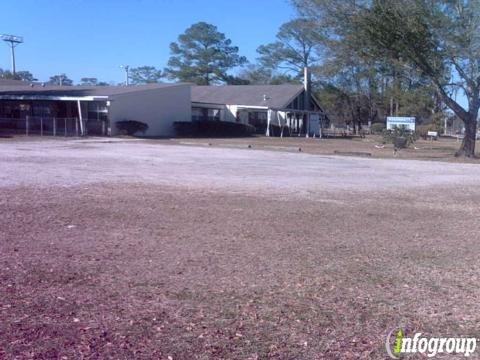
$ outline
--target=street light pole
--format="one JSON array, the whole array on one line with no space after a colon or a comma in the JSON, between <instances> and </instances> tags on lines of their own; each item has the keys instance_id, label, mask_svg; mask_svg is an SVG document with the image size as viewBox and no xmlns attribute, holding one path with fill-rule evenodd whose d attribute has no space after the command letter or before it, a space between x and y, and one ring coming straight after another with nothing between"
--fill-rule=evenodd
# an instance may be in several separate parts
<instances>
[{"instance_id":1,"label":"street light pole","mask_svg":"<svg viewBox=\"0 0 480 360\"><path fill-rule=\"evenodd\" d=\"M16 73L15 54L15 47L20 44L23 43L23 37L19 36L10 35L2 34L4 35L0 35L0 38L9 44L11 51L12 72L12 73L14 77Z\"/></svg>"},{"instance_id":2,"label":"street light pole","mask_svg":"<svg viewBox=\"0 0 480 360\"><path fill-rule=\"evenodd\" d=\"M12 69L12 73L15 77L16 72L15 59L15 47L13 43L10 43L11 49L11 57Z\"/></svg>"}]
</instances>

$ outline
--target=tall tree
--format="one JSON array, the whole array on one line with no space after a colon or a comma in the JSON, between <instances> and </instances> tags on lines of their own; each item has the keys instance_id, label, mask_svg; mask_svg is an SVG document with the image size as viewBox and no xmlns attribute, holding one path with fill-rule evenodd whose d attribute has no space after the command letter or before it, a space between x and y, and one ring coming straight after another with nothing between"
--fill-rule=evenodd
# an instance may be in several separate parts
<instances>
[{"instance_id":1,"label":"tall tree","mask_svg":"<svg viewBox=\"0 0 480 360\"><path fill-rule=\"evenodd\" d=\"M260 65L248 64L244 69L239 72L238 77L244 80L246 83L254 85L271 85L289 83L299 83L299 80L294 78L288 74L283 74L271 69L266 68Z\"/></svg>"},{"instance_id":2,"label":"tall tree","mask_svg":"<svg viewBox=\"0 0 480 360\"><path fill-rule=\"evenodd\" d=\"M381 81L378 69L370 60L357 52L358 45L347 30L352 28L348 16L354 9L357 2L349 1L324 0L320 1L310 0L297 0L295 2L302 16L309 19L309 31L321 34L321 46L313 49L321 51L322 59L321 66L313 66L316 94L325 105L326 109L334 122L347 123L354 126L355 130L360 129L361 125L369 122L373 122L380 116L378 103L380 99L378 82Z\"/></svg>"},{"instance_id":3,"label":"tall tree","mask_svg":"<svg viewBox=\"0 0 480 360\"><path fill-rule=\"evenodd\" d=\"M203 22L199 22L191 26L182 34L178 36L178 41L170 44L171 55L165 72L169 78L182 81L193 82L200 85L208 85L214 83L223 83L228 81L229 77L228 72L234 68L243 65L247 62L246 58L238 54L239 50L237 46L232 46L232 41L226 37L223 33L219 32L216 26Z\"/></svg>"},{"instance_id":4,"label":"tall tree","mask_svg":"<svg viewBox=\"0 0 480 360\"><path fill-rule=\"evenodd\" d=\"M15 74L14 78L20 80L28 82L32 82L37 81L39 80L35 78L31 72L27 71L17 71Z\"/></svg>"},{"instance_id":5,"label":"tall tree","mask_svg":"<svg viewBox=\"0 0 480 360\"><path fill-rule=\"evenodd\" d=\"M383 83L378 84L390 95L391 110L398 107L398 99L404 97L404 88L415 88L419 83L430 89L435 111L442 108L438 103L443 101L465 124L465 136L457 155L474 156L478 114L480 106L480 39L478 35L480 28L480 0L352 0L348 1L328 0L293 0L299 9L317 19L328 20L329 32L335 34L332 38L351 45L357 57L366 59L372 69L383 70ZM461 92L467 98L468 106L464 107L456 101L456 92ZM384 72L386 64L388 72Z\"/></svg>"},{"instance_id":6,"label":"tall tree","mask_svg":"<svg viewBox=\"0 0 480 360\"><path fill-rule=\"evenodd\" d=\"M48 82L49 84L63 86L69 86L73 85L73 80L69 79L65 74L58 74L60 75L55 75L51 76Z\"/></svg>"},{"instance_id":7,"label":"tall tree","mask_svg":"<svg viewBox=\"0 0 480 360\"><path fill-rule=\"evenodd\" d=\"M258 47L257 51L260 56L258 60L261 66L269 70L280 69L285 71L291 72L295 75L302 75L304 67L311 67L318 63L320 59L322 44L324 36L317 26L315 21L307 18L297 18L282 25L277 34L277 40L272 43Z\"/></svg>"},{"instance_id":8,"label":"tall tree","mask_svg":"<svg viewBox=\"0 0 480 360\"><path fill-rule=\"evenodd\" d=\"M475 148L478 114L480 106L480 0L374 0L371 6L360 9L357 18L358 35L366 40L367 48L374 55L380 55L394 59L401 59L406 65L414 68L431 82L445 103L465 124L465 136L457 155L471 157L475 156ZM454 91L460 89L469 101L467 109L458 103L453 95Z\"/></svg>"},{"instance_id":9,"label":"tall tree","mask_svg":"<svg viewBox=\"0 0 480 360\"><path fill-rule=\"evenodd\" d=\"M98 79L94 77L85 77L80 79L80 85L85 86L97 86L98 84Z\"/></svg>"},{"instance_id":10,"label":"tall tree","mask_svg":"<svg viewBox=\"0 0 480 360\"><path fill-rule=\"evenodd\" d=\"M416 101L416 109L425 113L425 107L431 107L433 119L443 115L443 102L465 123L465 138L457 155L474 156L477 119L479 107L480 71L479 63L480 55L479 34L480 18L480 0L474 0L334 0L292 0L303 16L308 16L316 22L318 27L326 30L328 47L330 52L327 56L339 65L339 54L351 54L354 66L360 65L373 73L357 84L370 84L370 95L381 95L375 100L383 102L389 97L390 107L389 113L398 113L399 105L403 101L405 111L409 102ZM463 92L468 101L468 108L464 108L455 99L455 92ZM408 96L413 92L416 96Z\"/></svg>"},{"instance_id":11,"label":"tall tree","mask_svg":"<svg viewBox=\"0 0 480 360\"><path fill-rule=\"evenodd\" d=\"M142 66L140 67L130 69L129 76L131 83L135 85L142 84L157 83L163 76L161 70L157 70L154 66Z\"/></svg>"},{"instance_id":12,"label":"tall tree","mask_svg":"<svg viewBox=\"0 0 480 360\"><path fill-rule=\"evenodd\" d=\"M14 76L11 71L7 70L0 69L0 78L10 79L26 81L26 82L30 82L37 81L37 80L30 71L17 71Z\"/></svg>"}]
</instances>

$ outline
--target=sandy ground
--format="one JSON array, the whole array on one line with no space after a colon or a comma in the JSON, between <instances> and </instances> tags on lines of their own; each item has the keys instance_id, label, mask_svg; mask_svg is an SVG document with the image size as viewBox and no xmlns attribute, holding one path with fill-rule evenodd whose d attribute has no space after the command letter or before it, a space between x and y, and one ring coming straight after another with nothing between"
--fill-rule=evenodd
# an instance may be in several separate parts
<instances>
[{"instance_id":1,"label":"sandy ground","mask_svg":"<svg viewBox=\"0 0 480 360\"><path fill-rule=\"evenodd\" d=\"M170 185L192 188L235 191L259 194L270 193L304 195L315 197L332 190L345 191L369 191L457 184L475 184L480 174L480 167L475 164L456 164L427 161L407 161L399 159L373 159L339 156L321 156L297 152L271 151L244 148L238 149L205 146L201 147L172 145L162 146L166 141L153 141L93 138L82 140L54 140L50 138L34 141L0 141L0 152L2 159L0 177L0 186L71 186L103 182L136 182L160 185Z\"/></svg>"},{"instance_id":2,"label":"sandy ground","mask_svg":"<svg viewBox=\"0 0 480 360\"><path fill-rule=\"evenodd\" d=\"M164 143L172 143L195 146L210 146L228 148L237 148L244 149L250 147L256 149L272 151L295 152L301 151L305 153L320 155L334 155L339 153L345 155L353 153L359 156L387 159L401 159L432 160L436 161L472 163L480 164L480 159L474 159L458 158L453 156L460 146L461 142L455 138L442 137L435 141L419 139L410 147L394 153L392 144L383 144L383 137L378 135L368 135L364 138L357 137L349 138L327 138L321 139L315 138L293 137L280 138L266 137L217 139L172 139ZM477 157L480 153L480 141L477 141Z\"/></svg>"},{"instance_id":3,"label":"sandy ground","mask_svg":"<svg viewBox=\"0 0 480 360\"><path fill-rule=\"evenodd\" d=\"M284 151L169 145L159 141L105 139L0 141L0 358L54 358L267 359L385 359L384 336L395 327L440 336L480 336L478 325L480 314L478 282L480 277L478 204L480 165L417 161L340 157Z\"/></svg>"}]
</instances>

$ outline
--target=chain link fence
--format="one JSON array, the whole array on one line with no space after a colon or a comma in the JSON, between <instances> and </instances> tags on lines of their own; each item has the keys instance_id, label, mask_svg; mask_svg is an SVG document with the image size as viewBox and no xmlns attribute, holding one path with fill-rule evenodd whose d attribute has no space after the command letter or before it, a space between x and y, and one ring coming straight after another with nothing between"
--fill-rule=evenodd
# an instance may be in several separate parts
<instances>
[{"instance_id":1,"label":"chain link fence","mask_svg":"<svg viewBox=\"0 0 480 360\"><path fill-rule=\"evenodd\" d=\"M7 134L22 134L27 136L31 135L50 136L82 136L85 132L84 130L82 135L82 129L86 129L84 120L82 125L78 118L65 118L39 117L28 116L22 119L16 118L0 118L0 132Z\"/></svg>"}]
</instances>

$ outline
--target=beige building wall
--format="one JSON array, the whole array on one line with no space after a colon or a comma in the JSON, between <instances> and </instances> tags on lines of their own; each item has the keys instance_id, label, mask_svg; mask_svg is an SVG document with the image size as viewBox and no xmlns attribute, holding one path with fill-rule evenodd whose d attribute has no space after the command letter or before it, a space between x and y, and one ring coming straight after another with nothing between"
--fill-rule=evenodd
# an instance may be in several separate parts
<instances>
[{"instance_id":1,"label":"beige building wall","mask_svg":"<svg viewBox=\"0 0 480 360\"><path fill-rule=\"evenodd\" d=\"M133 120L142 122L147 124L149 128L145 134L137 134L148 136L174 136L175 134L173 123L177 121L191 121L191 104L190 85L185 85L184 84L169 87L139 91L109 97L110 102L109 109L109 118L111 126L111 135L117 135L118 131L115 122L125 120Z\"/></svg>"}]
</instances>

